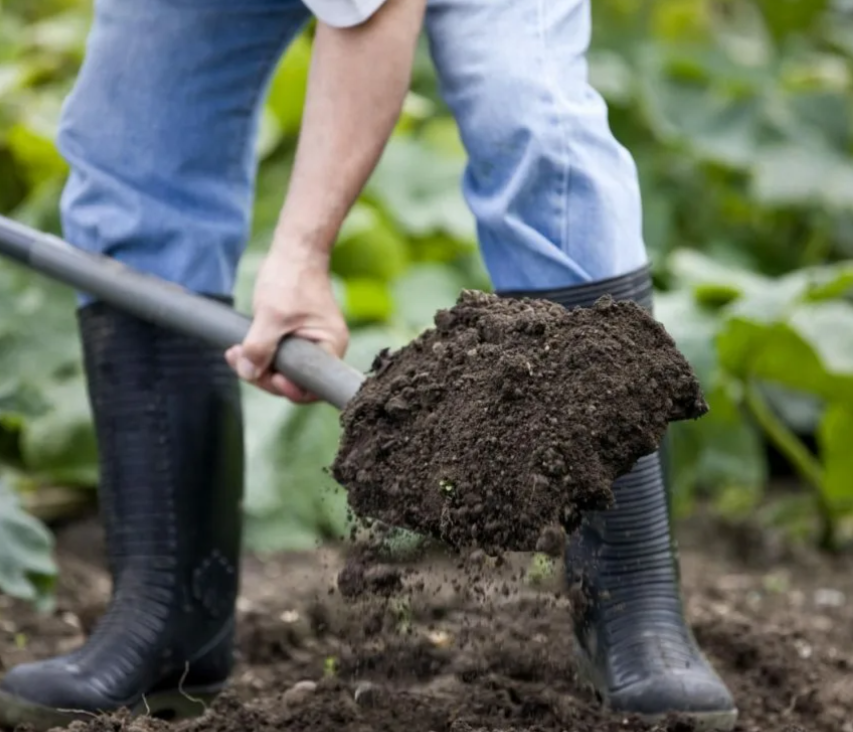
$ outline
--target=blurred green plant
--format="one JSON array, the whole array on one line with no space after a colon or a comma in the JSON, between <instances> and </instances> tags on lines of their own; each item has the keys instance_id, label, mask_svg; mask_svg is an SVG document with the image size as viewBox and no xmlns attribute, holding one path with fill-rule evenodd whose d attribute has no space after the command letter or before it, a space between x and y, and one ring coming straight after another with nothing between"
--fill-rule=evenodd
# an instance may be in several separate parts
<instances>
[{"instance_id":1,"label":"blurred green plant","mask_svg":"<svg viewBox=\"0 0 853 732\"><path fill-rule=\"evenodd\" d=\"M798 3L763 0L596 0L590 68L591 82L607 98L613 130L637 160L644 196L644 226L659 293L657 312L697 369L713 409L706 418L673 430L675 507L682 516L707 495L728 516L754 515L758 508L791 530L811 531L816 523L822 546L838 546L851 513L853 466L844 448L853 436L849 381L853 375L848 260L853 252L853 165L851 131L853 23L849 0ZM459 191L465 155L453 121L440 96L425 42L417 54L412 88L390 146L341 232L332 263L336 290L354 333L348 361L365 370L379 348L400 346L429 324L436 309L452 304L462 287L490 288L475 245L475 228ZM98 485L95 449L80 363L72 293L12 265L0 263L0 456L8 485L28 496L40 486L74 486L87 491ZM0 13L0 211L39 228L59 234L57 199L68 169L53 145L59 110L82 60L91 9L85 0L3 1ZM255 549L303 548L344 533L347 525L344 496L320 470L332 460L338 432L337 415L326 405L296 408L246 387L248 487L245 505L248 545ZM252 238L239 272L238 307L249 312L252 279L272 233L290 169L303 106L311 45L310 28L283 57L270 86L256 150L261 162ZM31 599L48 575L49 543L18 540L9 521L0 526L0 591ZM802 478L803 487L783 502L767 502L767 442L783 454ZM808 448L801 435L815 434L819 449Z\"/></svg>"},{"instance_id":2,"label":"blurred green plant","mask_svg":"<svg viewBox=\"0 0 853 732\"><path fill-rule=\"evenodd\" d=\"M684 250L673 255L670 265L682 286L658 297L658 314L693 365L705 388L711 411L700 421L675 426L674 475L682 510L686 510L700 488L714 489L720 509L735 517L761 510L767 484L766 439L788 460L806 488L773 505L765 517L797 532L814 532L820 547L836 551L853 515L853 460L849 449L853 436L853 304L848 297L853 286L853 262L807 267L777 278L720 265L701 253ZM815 455L797 433L816 432L819 449Z\"/></svg>"}]
</instances>

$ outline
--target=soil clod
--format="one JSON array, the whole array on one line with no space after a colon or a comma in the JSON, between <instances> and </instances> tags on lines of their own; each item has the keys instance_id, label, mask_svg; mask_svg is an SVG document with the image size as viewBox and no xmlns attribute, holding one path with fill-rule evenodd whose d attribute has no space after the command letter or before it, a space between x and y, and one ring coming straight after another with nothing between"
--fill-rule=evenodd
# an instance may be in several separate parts
<instances>
[{"instance_id":1,"label":"soil clod","mask_svg":"<svg viewBox=\"0 0 853 732\"><path fill-rule=\"evenodd\" d=\"M544 528L559 523L571 532L584 512L607 509L612 503L611 483L643 456L657 449L670 422L701 417L708 409L692 369L662 325L636 304L603 297L592 307L569 310L544 300L502 298L465 290L454 307L437 312L435 326L398 351L379 354L364 385L342 414L343 438L331 472L346 489L353 513L434 537L456 548L480 546L488 551L533 551Z\"/></svg>"}]
</instances>

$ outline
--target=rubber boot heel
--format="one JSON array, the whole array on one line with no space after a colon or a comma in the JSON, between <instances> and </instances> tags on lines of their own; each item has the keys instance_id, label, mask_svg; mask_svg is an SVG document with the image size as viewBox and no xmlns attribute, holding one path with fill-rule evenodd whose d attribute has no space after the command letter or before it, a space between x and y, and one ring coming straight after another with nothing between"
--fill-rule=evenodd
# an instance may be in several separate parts
<instances>
[{"instance_id":1,"label":"rubber boot heel","mask_svg":"<svg viewBox=\"0 0 853 732\"><path fill-rule=\"evenodd\" d=\"M591 686L600 698L605 707L616 713L630 714L648 724L654 726L663 722L668 714L646 714L614 708L610 699L605 691L600 691L607 688L606 679L597 671L597 667L580 645L576 641L574 657L579 680ZM681 718L690 720L693 724L692 731L697 732L731 732L737 723L738 715L737 709L713 711L691 712L684 711L675 713Z\"/></svg>"}]
</instances>

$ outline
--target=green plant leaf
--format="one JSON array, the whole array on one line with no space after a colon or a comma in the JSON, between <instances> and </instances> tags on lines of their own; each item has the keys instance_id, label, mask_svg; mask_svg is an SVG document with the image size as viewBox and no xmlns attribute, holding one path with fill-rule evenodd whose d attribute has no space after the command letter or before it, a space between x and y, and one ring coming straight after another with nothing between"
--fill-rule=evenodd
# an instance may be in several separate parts
<instances>
[{"instance_id":1,"label":"green plant leaf","mask_svg":"<svg viewBox=\"0 0 853 732\"><path fill-rule=\"evenodd\" d=\"M393 311L393 302L387 284L381 280L366 278L348 278L344 284L345 291L344 312L349 323L370 322L381 322L389 320Z\"/></svg>"},{"instance_id":2,"label":"green plant leaf","mask_svg":"<svg viewBox=\"0 0 853 732\"><path fill-rule=\"evenodd\" d=\"M714 347L714 339L720 327L720 319L715 312L701 304L691 291L684 289L674 291L654 293L654 315L663 325L676 342L678 348L688 360L703 388L711 389L717 377L717 359Z\"/></svg>"},{"instance_id":3,"label":"green plant leaf","mask_svg":"<svg viewBox=\"0 0 853 732\"><path fill-rule=\"evenodd\" d=\"M303 108L307 92L307 83L312 51L311 39L303 32L290 45L278 65L271 81L266 106L276 121L282 135L295 135L300 128Z\"/></svg>"},{"instance_id":4,"label":"green plant leaf","mask_svg":"<svg viewBox=\"0 0 853 732\"><path fill-rule=\"evenodd\" d=\"M795 34L807 34L828 7L828 0L809 0L805 2L798 0L755 0L761 10L768 28L776 38L782 39Z\"/></svg>"},{"instance_id":5,"label":"green plant leaf","mask_svg":"<svg viewBox=\"0 0 853 732\"><path fill-rule=\"evenodd\" d=\"M713 340L721 325L718 312L702 305L689 289L655 294L655 317L661 321L693 368L701 384L710 408L709 414L696 421L673 424L670 428L671 470L674 509L677 515L686 515L692 508L699 491L740 491L743 495L743 505L751 505L759 500L768 473L761 435L754 425L744 419L733 393L734 387L719 370Z\"/></svg>"},{"instance_id":6,"label":"green plant leaf","mask_svg":"<svg viewBox=\"0 0 853 732\"><path fill-rule=\"evenodd\" d=\"M834 209L850 209L853 205L853 163L849 158L839 156L825 149L785 144L766 148L757 155L752 173L753 194L759 203L777 206L816 206Z\"/></svg>"},{"instance_id":7,"label":"green plant leaf","mask_svg":"<svg viewBox=\"0 0 853 732\"><path fill-rule=\"evenodd\" d=\"M850 514L853 510L853 443L853 406L839 403L830 405L825 412L819 426L818 435L820 455L824 470L822 485L822 492L832 507L840 514Z\"/></svg>"},{"instance_id":8,"label":"green plant leaf","mask_svg":"<svg viewBox=\"0 0 853 732\"><path fill-rule=\"evenodd\" d=\"M475 231L473 218L462 197L460 187L464 161L452 156L439 155L422 142L404 138L394 138L387 147L366 189L369 196L381 202L386 211L408 235L425 236L437 233L445 233L460 239L474 239Z\"/></svg>"},{"instance_id":9,"label":"green plant leaf","mask_svg":"<svg viewBox=\"0 0 853 732\"><path fill-rule=\"evenodd\" d=\"M82 376L53 384L43 392L43 397L53 406L48 411L28 420L21 434L21 453L24 467L44 482L58 485L95 487L98 483L98 459L97 447L86 386Z\"/></svg>"},{"instance_id":10,"label":"green plant leaf","mask_svg":"<svg viewBox=\"0 0 853 732\"><path fill-rule=\"evenodd\" d=\"M717 341L721 364L731 373L744 380L756 379L771 381L793 390L810 393L823 399L853 402L853 305L840 301L807 302L795 305L782 317L767 316L775 302L767 309L762 308L762 298L754 298L744 303L736 303L728 317Z\"/></svg>"},{"instance_id":11,"label":"green plant leaf","mask_svg":"<svg viewBox=\"0 0 853 732\"><path fill-rule=\"evenodd\" d=\"M334 273L345 278L370 278L388 281L400 275L405 269L408 263L408 255L405 238L384 220L378 211L361 204L348 217L332 253L331 266Z\"/></svg>"},{"instance_id":12,"label":"green plant leaf","mask_svg":"<svg viewBox=\"0 0 853 732\"><path fill-rule=\"evenodd\" d=\"M7 481L0 476L0 591L12 597L33 602L43 601L52 588L53 582L57 574L57 568L52 555L54 544L52 535L42 523L22 510L16 494Z\"/></svg>"},{"instance_id":13,"label":"green plant leaf","mask_svg":"<svg viewBox=\"0 0 853 732\"><path fill-rule=\"evenodd\" d=\"M247 544L257 550L302 550L311 548L323 539L343 535L346 530L346 506L343 491L322 469L333 460L340 433L339 416L336 410L328 405L317 404L280 411L281 418L273 422L265 440L252 442L250 478L246 509L248 514Z\"/></svg>"},{"instance_id":14,"label":"green plant leaf","mask_svg":"<svg viewBox=\"0 0 853 732\"><path fill-rule=\"evenodd\" d=\"M395 311L399 319L408 327L419 330L432 327L436 311L453 306L465 284L463 277L447 265L435 264L419 264L409 269L405 275L395 281L394 286Z\"/></svg>"},{"instance_id":15,"label":"green plant leaf","mask_svg":"<svg viewBox=\"0 0 853 732\"><path fill-rule=\"evenodd\" d=\"M466 153L455 119L451 116L435 116L424 124L419 136L426 145L440 154L461 160L465 159Z\"/></svg>"},{"instance_id":16,"label":"green plant leaf","mask_svg":"<svg viewBox=\"0 0 853 732\"><path fill-rule=\"evenodd\" d=\"M702 252L689 249L682 249L674 252L668 261L668 266L676 282L679 286L692 288L701 302L712 304L724 303L768 288L769 279L760 274L741 268L734 267Z\"/></svg>"}]
</instances>

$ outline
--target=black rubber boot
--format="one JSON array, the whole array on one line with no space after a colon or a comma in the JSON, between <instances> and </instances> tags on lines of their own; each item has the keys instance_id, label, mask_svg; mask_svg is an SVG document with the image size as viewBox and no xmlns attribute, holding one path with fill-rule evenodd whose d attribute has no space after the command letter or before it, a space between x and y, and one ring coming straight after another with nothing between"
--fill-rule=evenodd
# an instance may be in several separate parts
<instances>
[{"instance_id":1,"label":"black rubber boot","mask_svg":"<svg viewBox=\"0 0 853 732\"><path fill-rule=\"evenodd\" d=\"M680 591L679 569L669 521L668 496L659 452L642 458L631 472L614 483L615 504L612 509L587 516L579 530L570 537L565 560L569 585L584 592L586 606L575 611L575 631L581 672L611 710L641 715L653 721L669 713L682 713L695 719L698 730L731 730L738 716L731 694L700 651L684 617ZM566 307L589 306L606 293L617 300L633 300L651 311L653 287L647 268L630 275L563 290L543 292L506 292L501 295L534 297L554 301Z\"/></svg>"},{"instance_id":2,"label":"black rubber boot","mask_svg":"<svg viewBox=\"0 0 853 732\"><path fill-rule=\"evenodd\" d=\"M110 605L86 643L70 655L15 667L0 682L0 723L10 727L26 722L40 731L121 708L168 719L199 715L226 683L232 667L236 600L238 591L244 461L241 405L238 383L219 351L138 320L99 302L81 309L79 318L90 397L99 446L101 475L100 498L113 590Z\"/></svg>"}]
</instances>

